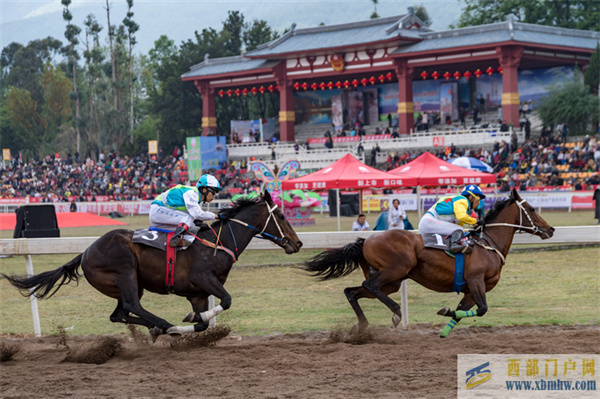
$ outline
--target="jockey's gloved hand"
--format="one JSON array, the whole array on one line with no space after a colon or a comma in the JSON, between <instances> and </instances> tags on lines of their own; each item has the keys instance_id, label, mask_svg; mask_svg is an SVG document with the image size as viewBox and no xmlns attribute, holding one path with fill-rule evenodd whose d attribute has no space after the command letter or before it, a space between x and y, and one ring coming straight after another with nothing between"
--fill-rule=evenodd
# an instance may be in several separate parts
<instances>
[{"instance_id":1,"label":"jockey's gloved hand","mask_svg":"<svg viewBox=\"0 0 600 399\"><path fill-rule=\"evenodd\" d=\"M476 224L476 228L482 228L484 227L486 223L484 219L480 218L482 219L478 219Z\"/></svg>"},{"instance_id":2,"label":"jockey's gloved hand","mask_svg":"<svg viewBox=\"0 0 600 399\"><path fill-rule=\"evenodd\" d=\"M220 214L216 214L216 219L219 220L224 220L227 218L224 215Z\"/></svg>"}]
</instances>

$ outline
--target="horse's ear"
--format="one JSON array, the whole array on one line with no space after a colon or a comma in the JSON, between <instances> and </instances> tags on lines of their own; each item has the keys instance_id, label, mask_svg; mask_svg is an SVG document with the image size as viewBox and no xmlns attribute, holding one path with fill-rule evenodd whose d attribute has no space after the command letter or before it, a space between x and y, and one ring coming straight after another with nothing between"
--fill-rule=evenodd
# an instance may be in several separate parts
<instances>
[{"instance_id":1,"label":"horse's ear","mask_svg":"<svg viewBox=\"0 0 600 399\"><path fill-rule=\"evenodd\" d=\"M269 191L265 189L265 190L263 194L264 199L268 202L272 202L272 199L270 194Z\"/></svg>"},{"instance_id":2,"label":"horse's ear","mask_svg":"<svg viewBox=\"0 0 600 399\"><path fill-rule=\"evenodd\" d=\"M521 199L516 189L514 187L511 191L511 198L516 201L517 201Z\"/></svg>"}]
</instances>

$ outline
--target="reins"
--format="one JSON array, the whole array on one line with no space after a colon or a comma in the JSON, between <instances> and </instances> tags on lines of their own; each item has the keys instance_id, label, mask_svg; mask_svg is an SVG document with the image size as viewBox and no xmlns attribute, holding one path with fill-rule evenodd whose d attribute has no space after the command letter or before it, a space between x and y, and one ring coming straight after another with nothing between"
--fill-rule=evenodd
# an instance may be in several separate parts
<instances>
[{"instance_id":1,"label":"reins","mask_svg":"<svg viewBox=\"0 0 600 399\"><path fill-rule=\"evenodd\" d=\"M235 263L239 255L237 243L231 227L230 221L234 222L243 226L254 230L258 232L255 237L263 239L270 239L282 242L284 242L285 237L281 228L273 212L278 207L275 203L272 208L265 200L269 215L265 222L264 226L261 230L245 222L234 218L220 220L226 222L234 242L235 249L235 253L224 246L220 239L221 232L223 228L223 223L220 224L218 234L211 226L210 228L216 236L216 242L213 243L203 239L193 234L192 235L205 244L215 249L213 256L215 256L218 248L225 251L231 255ZM277 237L265 232L272 217L281 237Z\"/></svg>"},{"instance_id":2,"label":"reins","mask_svg":"<svg viewBox=\"0 0 600 399\"><path fill-rule=\"evenodd\" d=\"M518 225L507 223L496 223L486 224L485 227L496 227L500 226L509 227L514 227L520 230L517 231L532 230L531 235L536 233L540 230L533 222L529 214L522 205L526 201L523 199L520 201L515 201L515 202L519 208L519 223ZM475 232L481 231L480 238L484 240L488 245L482 243L475 240L476 243L485 249L494 251L501 257L503 265L505 262L505 257L497 248L498 246L490 235L486 233L488 238L483 236L484 232L484 226L481 226L474 230ZM523 223L523 212L529 221L531 226L525 226L521 223ZM492 241L493 245L489 243L489 239Z\"/></svg>"}]
</instances>

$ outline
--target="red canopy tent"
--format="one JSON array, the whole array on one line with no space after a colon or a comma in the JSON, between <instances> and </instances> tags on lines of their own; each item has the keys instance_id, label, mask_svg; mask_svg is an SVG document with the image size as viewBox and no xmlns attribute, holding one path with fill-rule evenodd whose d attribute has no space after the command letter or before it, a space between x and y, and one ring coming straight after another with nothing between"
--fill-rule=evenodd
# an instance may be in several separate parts
<instances>
[{"instance_id":1,"label":"red canopy tent","mask_svg":"<svg viewBox=\"0 0 600 399\"><path fill-rule=\"evenodd\" d=\"M417 185L417 179L409 176L405 177L395 176L366 165L349 153L329 166L313 173L294 179L282 181L282 190L292 190L296 189L309 190L350 189L356 189L371 188L413 186Z\"/></svg>"},{"instance_id":2,"label":"red canopy tent","mask_svg":"<svg viewBox=\"0 0 600 399\"><path fill-rule=\"evenodd\" d=\"M475 171L451 164L435 156L428 152L425 152L414 160L404 165L389 171L387 173L393 174L402 178L402 180L407 181L412 178L416 180L418 198L418 207L419 219L421 215L420 202L420 186L441 186L448 185L457 186L471 184L496 184L496 176L493 174Z\"/></svg>"},{"instance_id":3,"label":"red canopy tent","mask_svg":"<svg viewBox=\"0 0 600 399\"><path fill-rule=\"evenodd\" d=\"M439 158L426 151L414 160L406 164L388 172L407 180L412 178L417 180L416 186L431 186L454 185L479 184L492 184L496 183L496 176L493 174L475 171L454 165Z\"/></svg>"},{"instance_id":4,"label":"red canopy tent","mask_svg":"<svg viewBox=\"0 0 600 399\"><path fill-rule=\"evenodd\" d=\"M306 190L324 190L337 189L339 199L339 189L363 189L370 188L414 186L417 184L417 179L412 177L401 177L392 175L366 165L349 153L329 166L313 173L295 179L287 180L282 182L282 190L293 190L297 189ZM340 221L339 200L338 203L338 230L340 230Z\"/></svg>"}]
</instances>

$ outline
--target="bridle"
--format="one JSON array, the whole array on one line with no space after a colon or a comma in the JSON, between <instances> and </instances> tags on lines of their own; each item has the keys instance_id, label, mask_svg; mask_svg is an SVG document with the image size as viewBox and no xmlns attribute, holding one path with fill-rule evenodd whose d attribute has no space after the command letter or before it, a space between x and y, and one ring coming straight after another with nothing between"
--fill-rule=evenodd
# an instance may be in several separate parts
<instances>
[{"instance_id":1,"label":"bridle","mask_svg":"<svg viewBox=\"0 0 600 399\"><path fill-rule=\"evenodd\" d=\"M234 222L254 230L258 232L256 236L263 239L271 239L276 241L280 241L282 245L286 244L288 240L283 233L282 229L275 216L274 211L278 208L275 203L271 208L266 200L265 202L269 215L265 222L264 226L261 230L247 223L237 219L232 218L227 220ZM281 237L276 237L270 234L265 232L272 218L273 221Z\"/></svg>"},{"instance_id":2,"label":"bridle","mask_svg":"<svg viewBox=\"0 0 600 399\"><path fill-rule=\"evenodd\" d=\"M522 204L526 201L523 199L520 201L515 201L520 210L519 213L519 223L518 225L506 223L496 223L486 224L485 227L504 226L513 227L517 228L519 232L525 230L531 230L531 234L535 234L541 230L534 224L532 219L530 215L526 210ZM529 221L530 226L525 226L521 223L523 223L523 213Z\"/></svg>"}]
</instances>

